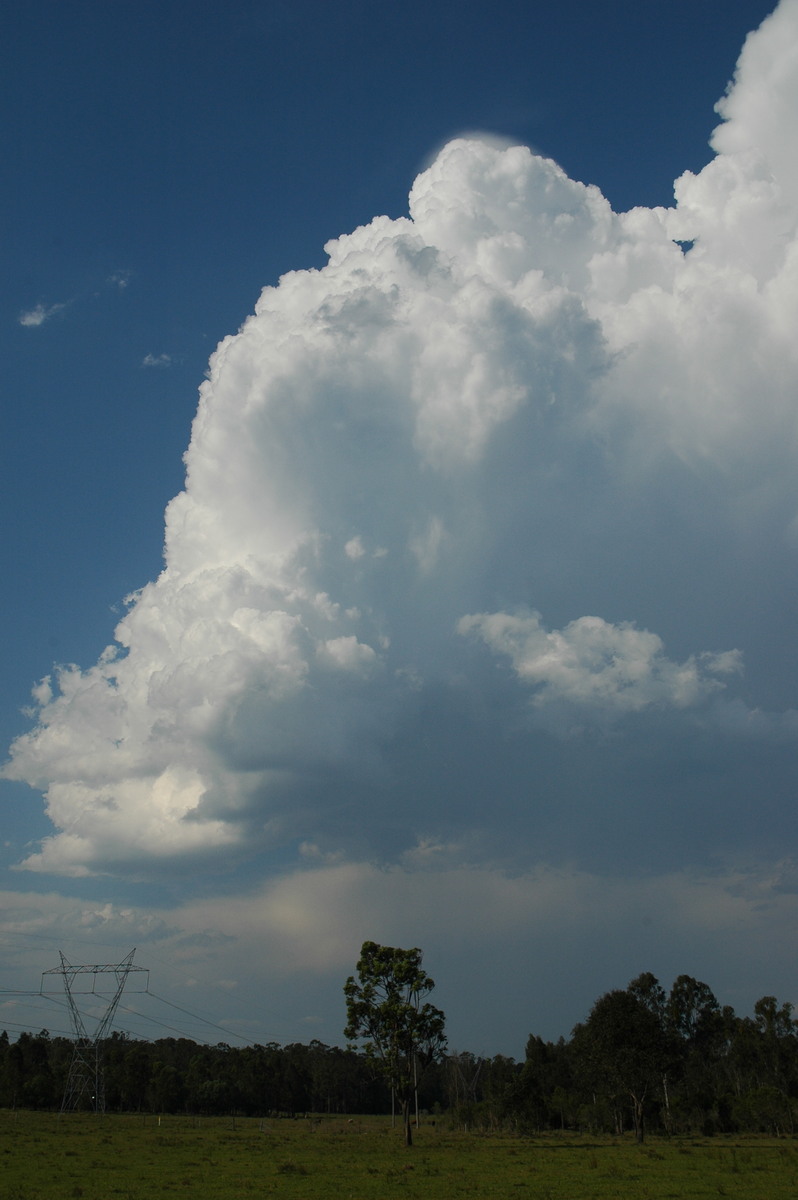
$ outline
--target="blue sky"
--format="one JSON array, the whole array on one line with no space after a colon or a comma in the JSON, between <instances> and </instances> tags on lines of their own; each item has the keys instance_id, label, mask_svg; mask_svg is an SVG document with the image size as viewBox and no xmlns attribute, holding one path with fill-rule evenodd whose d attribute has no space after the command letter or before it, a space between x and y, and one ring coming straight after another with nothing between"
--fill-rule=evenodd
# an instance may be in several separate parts
<instances>
[{"instance_id":1,"label":"blue sky","mask_svg":"<svg viewBox=\"0 0 798 1200\"><path fill-rule=\"evenodd\" d=\"M746 38L772 10L767 2L565 3L559 4L204 4L28 4L4 15L5 257L3 275L3 660L0 732L5 746L33 727L54 737L20 750L4 790L6 987L34 986L59 949L92 962L140 944L139 961L164 963L163 991L183 1001L203 990L202 1011L256 1040L340 1039L340 988L364 937L424 946L459 1047L520 1054L527 1033L565 1034L599 992L643 971L698 974L736 1006L792 987L754 916L771 904L774 945L792 920L795 790L794 491L789 397L794 365L779 348L795 293L779 254L794 230L789 156L790 58L795 2L780 5L778 36L754 43L709 174L716 111ZM217 357L189 457L195 483L171 514L172 581L131 609L129 678L113 683L115 727L98 733L112 693L93 711L90 674L134 594L162 571L165 505L184 488L183 460L210 356L286 272L305 272L269 295L249 333ZM430 274L407 279L385 245L410 246L408 228L371 223L406 217L413 186L415 233L461 281L445 299ZM79 665L74 704L40 690L38 717L22 716L33 686L62 663ZM516 996L492 983L510 959L523 963ZM280 982L252 967L253 946L268 947ZM562 177L509 150L515 144L557 161ZM337 339L326 359L316 335L319 312ZM141 736L127 768L104 756ZM195 648L205 640L217 652L207 678ZM246 397L264 393L270 415L249 415ZM272 554L271 567L241 583L253 560ZM609 215L638 207L641 214L610 230ZM402 294L403 335L385 305ZM675 238L704 255L673 260ZM80 823L96 803L102 836ZM672 216L674 180L691 171Z\"/></svg>"}]
</instances>

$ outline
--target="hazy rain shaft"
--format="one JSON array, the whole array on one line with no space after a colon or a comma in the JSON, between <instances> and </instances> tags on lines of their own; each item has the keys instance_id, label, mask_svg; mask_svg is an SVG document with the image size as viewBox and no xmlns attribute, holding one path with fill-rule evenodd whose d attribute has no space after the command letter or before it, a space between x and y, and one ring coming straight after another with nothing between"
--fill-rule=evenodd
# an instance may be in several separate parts
<instances>
[{"instance_id":1,"label":"hazy rain shaft","mask_svg":"<svg viewBox=\"0 0 798 1200\"><path fill-rule=\"evenodd\" d=\"M781 858L783 816L794 792L795 712L796 398L798 391L798 176L794 158L798 92L798 3L786 0L745 45L705 169L676 180L674 207L613 212L603 195L525 148L464 138L449 143L412 185L408 218L381 217L329 243L324 269L292 272L262 293L253 315L213 353L187 450L185 488L167 507L164 573L131 597L114 644L91 669L67 666L35 688L34 728L15 742L5 775L42 790L55 831L24 865L53 874L158 875L179 860L234 864L278 855L281 870L261 919L304 929L300 911L311 895L325 912L363 911L381 891L410 904L403 880L416 873L426 893L477 897L498 930L514 928L553 887L561 914L569 905L547 871L574 870L573 906L592 893L591 874L620 877L632 862L673 905L678 872ZM624 900L616 880L612 906L639 906L638 883ZM274 898L295 879L299 890L281 909ZM727 903L721 887L707 930Z\"/></svg>"}]
</instances>

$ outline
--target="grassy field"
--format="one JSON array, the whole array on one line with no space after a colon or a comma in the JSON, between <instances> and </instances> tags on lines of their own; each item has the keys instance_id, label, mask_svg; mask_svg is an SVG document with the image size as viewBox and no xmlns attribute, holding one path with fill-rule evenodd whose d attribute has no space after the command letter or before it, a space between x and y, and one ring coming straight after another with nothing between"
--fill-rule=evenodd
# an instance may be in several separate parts
<instances>
[{"instance_id":1,"label":"grassy field","mask_svg":"<svg viewBox=\"0 0 798 1200\"><path fill-rule=\"evenodd\" d=\"M543 1200L654 1200L728 1197L743 1200L793 1200L798 1193L798 1142L766 1138L652 1139L640 1148L630 1139L594 1139L569 1135L524 1139L504 1135L486 1136L448 1130L444 1122L420 1128L414 1148L407 1150L386 1119L249 1120L70 1115L0 1112L0 1197L4 1200L155 1200L178 1197L224 1200L267 1196L363 1200L390 1197L448 1200L455 1197L528 1197Z\"/></svg>"}]
</instances>

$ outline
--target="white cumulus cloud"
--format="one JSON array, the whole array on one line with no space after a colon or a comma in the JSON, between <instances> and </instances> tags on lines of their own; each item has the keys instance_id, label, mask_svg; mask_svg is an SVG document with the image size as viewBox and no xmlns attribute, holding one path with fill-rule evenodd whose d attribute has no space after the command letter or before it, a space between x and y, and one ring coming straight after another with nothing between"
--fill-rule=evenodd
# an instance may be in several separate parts
<instances>
[{"instance_id":1,"label":"white cumulus cloud","mask_svg":"<svg viewBox=\"0 0 798 1200\"><path fill-rule=\"evenodd\" d=\"M691 779L713 779L731 806L762 790L762 762L733 759L746 713L752 740L795 703L792 630L798 369L798 177L794 165L794 126L798 111L798 3L786 0L744 49L706 168L677 180L675 206L615 214L602 194L526 148L463 138L447 144L411 187L408 217L381 217L328 243L324 269L292 272L264 290L250 319L212 355L186 454L186 485L167 507L164 572L131 597L110 648L94 666L63 665L35 690L34 727L15 741L4 775L42 789L55 832L25 862L30 869L69 873L171 871L176 861L302 853L296 847L398 861L420 842L463 845L474 856L532 850L562 809L559 854L576 823L568 808L581 795L586 847L594 799L633 796L657 812L663 764L688 763L670 802L697 813ZM518 716L530 692L539 711L568 703L615 730L611 748L595 740L576 757ZM723 688L726 720L689 722ZM474 653L473 635L510 663L514 672L497 672L493 656ZM627 722L630 762L613 758ZM779 793L779 760L769 760L769 791ZM641 832L642 853L665 845ZM36 325L56 309L27 313Z\"/></svg>"},{"instance_id":2,"label":"white cumulus cloud","mask_svg":"<svg viewBox=\"0 0 798 1200\"><path fill-rule=\"evenodd\" d=\"M508 657L519 678L536 689L535 704L540 707L552 700L599 708L609 715L637 711L650 705L684 707L696 704L722 686L717 677L741 670L740 655L734 651L717 654L707 652L678 664L666 657L660 637L627 623L612 625L598 617L586 616L569 623L563 630L546 631L538 614L478 614L462 617L457 626L460 634L480 637L491 649Z\"/></svg>"}]
</instances>

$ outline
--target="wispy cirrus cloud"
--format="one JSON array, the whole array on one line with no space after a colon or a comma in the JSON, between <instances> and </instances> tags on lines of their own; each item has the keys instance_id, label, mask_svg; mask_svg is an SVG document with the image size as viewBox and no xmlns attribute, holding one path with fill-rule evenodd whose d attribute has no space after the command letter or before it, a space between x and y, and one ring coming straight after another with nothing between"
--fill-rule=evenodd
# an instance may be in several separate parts
<instances>
[{"instance_id":1,"label":"wispy cirrus cloud","mask_svg":"<svg viewBox=\"0 0 798 1200\"><path fill-rule=\"evenodd\" d=\"M40 327L73 306L92 298L96 298L101 295L101 291L78 294L65 301L48 304L38 303L30 309L24 310L18 315L18 323L24 327L33 328ZM133 272L126 270L117 270L103 280L103 291L112 288L119 292L124 292L128 287L133 276Z\"/></svg>"},{"instance_id":2,"label":"wispy cirrus cloud","mask_svg":"<svg viewBox=\"0 0 798 1200\"><path fill-rule=\"evenodd\" d=\"M133 276L132 272L128 270L119 270L114 272L108 277L107 282L121 291L127 289Z\"/></svg>"}]
</instances>

